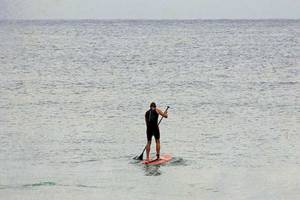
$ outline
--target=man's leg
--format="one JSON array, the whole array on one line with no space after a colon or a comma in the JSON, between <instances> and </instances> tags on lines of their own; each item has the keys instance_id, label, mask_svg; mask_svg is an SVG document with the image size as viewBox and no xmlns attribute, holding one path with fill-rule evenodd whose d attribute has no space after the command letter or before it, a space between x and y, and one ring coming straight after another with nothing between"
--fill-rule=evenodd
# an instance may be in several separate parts
<instances>
[{"instance_id":1,"label":"man's leg","mask_svg":"<svg viewBox=\"0 0 300 200\"><path fill-rule=\"evenodd\" d=\"M154 133L154 135L156 143L156 154L158 160L160 157L160 131L158 126L157 129Z\"/></svg>"},{"instance_id":2,"label":"man's leg","mask_svg":"<svg viewBox=\"0 0 300 200\"><path fill-rule=\"evenodd\" d=\"M146 150L146 160L150 160L150 150L151 144L151 140L149 140L147 141Z\"/></svg>"},{"instance_id":3,"label":"man's leg","mask_svg":"<svg viewBox=\"0 0 300 200\"><path fill-rule=\"evenodd\" d=\"M156 154L158 160L160 156L160 139L156 139Z\"/></svg>"}]
</instances>

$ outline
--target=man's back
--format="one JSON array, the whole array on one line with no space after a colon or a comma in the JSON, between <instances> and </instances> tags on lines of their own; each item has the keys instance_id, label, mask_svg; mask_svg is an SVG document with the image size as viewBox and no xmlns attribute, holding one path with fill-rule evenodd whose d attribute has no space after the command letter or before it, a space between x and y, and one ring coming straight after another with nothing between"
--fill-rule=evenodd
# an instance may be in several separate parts
<instances>
[{"instance_id":1,"label":"man's back","mask_svg":"<svg viewBox=\"0 0 300 200\"><path fill-rule=\"evenodd\" d=\"M154 127L152 126L157 126L159 114L157 113L156 109L149 109L145 114L145 119L147 127L151 126Z\"/></svg>"}]
</instances>

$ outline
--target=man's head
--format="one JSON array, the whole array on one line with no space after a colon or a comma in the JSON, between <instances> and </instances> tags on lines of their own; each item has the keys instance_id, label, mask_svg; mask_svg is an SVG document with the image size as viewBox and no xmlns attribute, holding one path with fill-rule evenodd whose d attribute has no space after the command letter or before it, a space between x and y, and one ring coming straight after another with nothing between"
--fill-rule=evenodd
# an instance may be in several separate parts
<instances>
[{"instance_id":1,"label":"man's head","mask_svg":"<svg viewBox=\"0 0 300 200\"><path fill-rule=\"evenodd\" d=\"M150 108L153 110L156 109L156 105L155 102L153 102L150 104Z\"/></svg>"}]
</instances>

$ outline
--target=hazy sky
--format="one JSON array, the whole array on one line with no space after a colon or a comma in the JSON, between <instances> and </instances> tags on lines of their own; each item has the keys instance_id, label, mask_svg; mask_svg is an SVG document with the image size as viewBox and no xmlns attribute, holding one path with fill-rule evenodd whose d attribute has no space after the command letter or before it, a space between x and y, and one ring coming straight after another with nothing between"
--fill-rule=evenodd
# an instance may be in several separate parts
<instances>
[{"instance_id":1,"label":"hazy sky","mask_svg":"<svg viewBox=\"0 0 300 200\"><path fill-rule=\"evenodd\" d=\"M0 19L191 19L206 19L225 18L229 19L244 18L300 18L300 0L0 0Z\"/></svg>"}]
</instances>

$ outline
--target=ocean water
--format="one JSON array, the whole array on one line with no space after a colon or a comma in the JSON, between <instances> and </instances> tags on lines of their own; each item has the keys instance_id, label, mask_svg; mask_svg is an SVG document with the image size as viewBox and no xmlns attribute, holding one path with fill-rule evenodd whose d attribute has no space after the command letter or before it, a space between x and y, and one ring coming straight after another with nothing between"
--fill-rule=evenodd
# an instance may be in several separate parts
<instances>
[{"instance_id":1,"label":"ocean water","mask_svg":"<svg viewBox=\"0 0 300 200\"><path fill-rule=\"evenodd\" d=\"M236 20L138 21L110 21L84 20L80 21L0 21L0 199L11 200L51 200L55 199L74 200L94 199L151 200L156 199L189 200L202 199L275 200L284 199L293 200L300 199L300 20ZM161 134L162 153L170 153L175 159L163 166L147 167L132 159L142 151L146 142L144 114L152 100L162 109L170 105L169 118L163 120L160 126ZM155 154L155 147L152 143L152 158Z\"/></svg>"}]
</instances>

